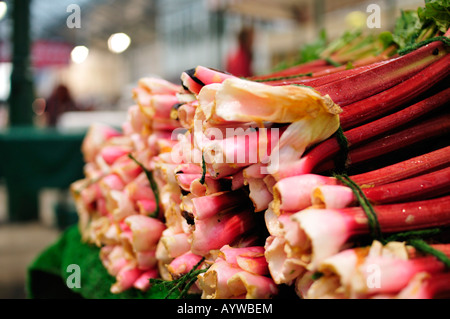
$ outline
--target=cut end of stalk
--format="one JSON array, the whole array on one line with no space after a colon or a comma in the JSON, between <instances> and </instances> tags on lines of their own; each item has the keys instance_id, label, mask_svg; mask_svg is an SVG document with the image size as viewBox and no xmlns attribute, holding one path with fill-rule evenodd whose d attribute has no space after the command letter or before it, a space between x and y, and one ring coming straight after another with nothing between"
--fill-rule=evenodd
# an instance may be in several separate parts
<instances>
[{"instance_id":1,"label":"cut end of stalk","mask_svg":"<svg viewBox=\"0 0 450 319\"><path fill-rule=\"evenodd\" d=\"M334 103L330 96L328 94L324 96L323 97L323 102L324 106L328 113L335 115L341 114L343 111L341 107L338 104Z\"/></svg>"}]
</instances>

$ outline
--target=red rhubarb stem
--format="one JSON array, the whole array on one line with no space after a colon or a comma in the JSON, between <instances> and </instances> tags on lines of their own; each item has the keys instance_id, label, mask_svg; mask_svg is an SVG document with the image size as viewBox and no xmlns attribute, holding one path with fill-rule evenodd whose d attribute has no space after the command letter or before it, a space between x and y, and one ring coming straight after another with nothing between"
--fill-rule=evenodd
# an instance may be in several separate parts
<instances>
[{"instance_id":1,"label":"red rhubarb stem","mask_svg":"<svg viewBox=\"0 0 450 319\"><path fill-rule=\"evenodd\" d=\"M359 101L376 94L396 85L415 74L427 66L443 57L446 53L443 43L440 41L435 41L408 54L392 59L387 63L370 70L356 74L354 76L337 81L315 88L322 94L328 94L335 103L344 106Z\"/></svg>"},{"instance_id":2,"label":"red rhubarb stem","mask_svg":"<svg viewBox=\"0 0 450 319\"><path fill-rule=\"evenodd\" d=\"M450 98L450 89L446 89L426 99L395 113L351 130L344 132L348 142L349 149L352 149L356 145L375 137L379 136L420 117L426 114L432 110L446 104ZM417 125L403 131L403 135L394 134L391 140L384 138L388 142L385 144L375 141L357 149L351 155L352 162L358 162L372 157L376 148L386 148L388 152L388 146L392 143L394 147L398 147L399 139L411 139L409 140L424 138L426 133L435 134L432 125L425 125L430 121ZM319 164L329 159L333 156L338 153L341 147L336 138L330 138L310 150L304 157L306 162L309 162L307 166L315 167ZM436 121L443 127L448 129L449 124L444 122L438 118ZM420 131L414 136L407 136L411 131Z\"/></svg>"},{"instance_id":3,"label":"red rhubarb stem","mask_svg":"<svg viewBox=\"0 0 450 319\"><path fill-rule=\"evenodd\" d=\"M314 87L319 87L323 85L331 83L342 79L347 78L367 70L373 69L388 62L389 61L382 61L380 62L374 63L362 66L348 70L346 70L346 66L339 67L335 67L331 70L325 73L325 71L314 73L310 77L303 76L298 78L288 79L283 79L266 82L266 84L276 86L288 85L293 84L299 84Z\"/></svg>"},{"instance_id":4,"label":"red rhubarb stem","mask_svg":"<svg viewBox=\"0 0 450 319\"><path fill-rule=\"evenodd\" d=\"M250 77L249 80L261 80L278 77L298 75L312 72L316 72L324 69L328 69L330 66L326 60L321 59L313 61L307 62L302 64L287 68L288 69L283 70L262 75Z\"/></svg>"},{"instance_id":5,"label":"red rhubarb stem","mask_svg":"<svg viewBox=\"0 0 450 319\"><path fill-rule=\"evenodd\" d=\"M385 62L396 48L395 46L391 46L382 53L376 56L365 57L353 62L353 68L349 71L346 64L338 67L331 67L327 64L316 69L298 69L293 72L287 72L283 74L273 73L262 77L250 78L250 80L259 80L264 79L270 85L280 85L299 84L316 87L330 83L378 66L385 63ZM279 79L269 80L272 78L282 77L283 75L287 77L298 75L297 77L286 79ZM312 72L310 76L305 76L304 73Z\"/></svg>"},{"instance_id":6,"label":"red rhubarb stem","mask_svg":"<svg viewBox=\"0 0 450 319\"><path fill-rule=\"evenodd\" d=\"M410 101L426 91L437 83L442 80L450 74L450 56L448 53L445 57L434 63L410 78L395 86L382 92L365 99L349 105L345 107L340 115L340 124L343 129L348 129L369 121L388 113L400 106Z\"/></svg>"},{"instance_id":7,"label":"red rhubarb stem","mask_svg":"<svg viewBox=\"0 0 450 319\"><path fill-rule=\"evenodd\" d=\"M441 149L425 154L391 165L375 170L356 175L350 176L353 181L363 187L368 187L381 185L398 181L426 173L450 164L450 145Z\"/></svg>"},{"instance_id":8,"label":"red rhubarb stem","mask_svg":"<svg viewBox=\"0 0 450 319\"><path fill-rule=\"evenodd\" d=\"M442 273L433 274L429 279L427 279L425 283L425 287L429 293L429 298L441 298L446 299L450 298L450 273L446 272Z\"/></svg>"},{"instance_id":9,"label":"red rhubarb stem","mask_svg":"<svg viewBox=\"0 0 450 319\"><path fill-rule=\"evenodd\" d=\"M349 163L359 163L394 151L403 148L413 145L416 143L431 139L440 136L442 136L450 132L450 113L442 116L429 120L397 133L385 136L381 138L349 152Z\"/></svg>"},{"instance_id":10,"label":"red rhubarb stem","mask_svg":"<svg viewBox=\"0 0 450 319\"><path fill-rule=\"evenodd\" d=\"M375 212L382 232L387 233L400 232L412 230L444 226L450 226L450 196L446 196L434 199L404 203L384 205L377 205L373 206ZM362 207L353 207L338 210L343 214L348 216L353 222L353 228L354 235L364 234L369 231L369 226L367 221L367 217Z\"/></svg>"},{"instance_id":11,"label":"red rhubarb stem","mask_svg":"<svg viewBox=\"0 0 450 319\"><path fill-rule=\"evenodd\" d=\"M375 204L384 204L396 202L398 203L410 200L420 200L440 196L449 192L450 190L450 166L441 170L393 183L382 185L376 187L363 189L363 192L370 201Z\"/></svg>"}]
</instances>

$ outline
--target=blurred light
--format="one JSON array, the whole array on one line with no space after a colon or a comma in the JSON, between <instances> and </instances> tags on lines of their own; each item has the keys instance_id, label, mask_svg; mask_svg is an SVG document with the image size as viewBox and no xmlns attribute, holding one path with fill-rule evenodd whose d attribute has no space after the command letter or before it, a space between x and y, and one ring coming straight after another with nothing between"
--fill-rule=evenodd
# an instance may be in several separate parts
<instances>
[{"instance_id":1,"label":"blurred light","mask_svg":"<svg viewBox=\"0 0 450 319\"><path fill-rule=\"evenodd\" d=\"M71 53L71 58L74 63L79 64L83 63L85 61L89 54L89 50L87 47L83 46L78 46L74 48Z\"/></svg>"},{"instance_id":2,"label":"blurred light","mask_svg":"<svg viewBox=\"0 0 450 319\"><path fill-rule=\"evenodd\" d=\"M0 102L2 101L6 101L8 98L10 94L10 82L12 67L12 63L0 63Z\"/></svg>"},{"instance_id":3,"label":"blurred light","mask_svg":"<svg viewBox=\"0 0 450 319\"><path fill-rule=\"evenodd\" d=\"M0 20L2 20L6 14L7 10L7 6L6 2L2 2L4 1L0 2Z\"/></svg>"},{"instance_id":4,"label":"blurred light","mask_svg":"<svg viewBox=\"0 0 450 319\"><path fill-rule=\"evenodd\" d=\"M115 33L117 34L112 34L108 40L108 46L109 50L115 53L121 53L125 51L129 46L131 42L130 38L127 34L123 33Z\"/></svg>"},{"instance_id":5,"label":"blurred light","mask_svg":"<svg viewBox=\"0 0 450 319\"><path fill-rule=\"evenodd\" d=\"M365 26L367 18L365 13L360 11L355 11L348 13L345 19L346 23L347 23L348 27L353 28L362 28Z\"/></svg>"}]
</instances>

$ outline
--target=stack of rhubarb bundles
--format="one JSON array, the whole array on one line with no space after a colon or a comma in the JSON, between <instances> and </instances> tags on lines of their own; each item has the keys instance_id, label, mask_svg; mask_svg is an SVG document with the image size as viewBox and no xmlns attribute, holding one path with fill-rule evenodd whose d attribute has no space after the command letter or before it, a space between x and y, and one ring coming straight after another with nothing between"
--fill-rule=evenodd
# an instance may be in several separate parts
<instances>
[{"instance_id":1,"label":"stack of rhubarb bundles","mask_svg":"<svg viewBox=\"0 0 450 319\"><path fill-rule=\"evenodd\" d=\"M322 59L265 76L244 79L201 66L181 73L181 86L156 78L142 78L132 93L136 104L130 107L121 131L99 124L89 128L82 149L86 160L85 179L73 183L72 190L79 215L79 225L84 241L101 247L100 259L110 275L117 279L110 292L118 293L128 289L153 290L158 282L183 282L184 291L206 298L276 298L287 287L302 298L432 298L450 295L450 245L445 227L450 226L450 147L447 139L450 128L448 76L450 72L447 31L405 54L380 55L375 59L361 59L350 68L331 65Z\"/></svg>"}]
</instances>

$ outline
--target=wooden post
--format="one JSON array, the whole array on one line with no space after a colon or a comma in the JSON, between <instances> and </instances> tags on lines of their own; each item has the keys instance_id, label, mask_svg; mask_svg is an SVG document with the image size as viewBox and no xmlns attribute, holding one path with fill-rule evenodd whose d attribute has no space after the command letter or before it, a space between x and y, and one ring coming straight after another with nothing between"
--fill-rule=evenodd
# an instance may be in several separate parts
<instances>
[{"instance_id":1,"label":"wooden post","mask_svg":"<svg viewBox=\"0 0 450 319\"><path fill-rule=\"evenodd\" d=\"M33 85L32 74L30 68L30 0L14 0L12 11L13 26L12 43L12 61L11 90L9 100L9 122L11 126L25 126L33 124L33 113L32 109L33 97Z\"/></svg>"},{"instance_id":2,"label":"wooden post","mask_svg":"<svg viewBox=\"0 0 450 319\"><path fill-rule=\"evenodd\" d=\"M30 4L31 0L14 0L12 3L13 32L12 37L12 63L11 86L9 101L9 121L12 135L15 126L33 126L33 113L32 109L33 97L33 85L32 74L30 68ZM24 189L20 182L14 179L9 179L6 183L8 191L8 208L10 221L17 221L38 220L38 194L37 190L31 189Z\"/></svg>"}]
</instances>

